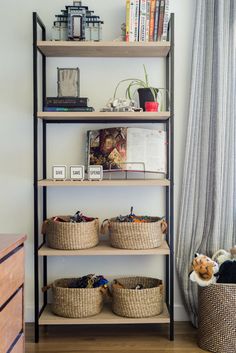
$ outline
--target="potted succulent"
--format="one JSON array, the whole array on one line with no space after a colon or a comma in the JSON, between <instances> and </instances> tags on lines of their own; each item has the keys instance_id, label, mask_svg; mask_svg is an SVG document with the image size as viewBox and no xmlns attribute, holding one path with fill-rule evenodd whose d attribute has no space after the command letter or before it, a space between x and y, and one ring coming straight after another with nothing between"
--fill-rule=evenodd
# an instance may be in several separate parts
<instances>
[{"instance_id":1,"label":"potted succulent","mask_svg":"<svg viewBox=\"0 0 236 353\"><path fill-rule=\"evenodd\" d=\"M145 65L143 65L144 69L144 80L135 78L130 78L119 81L115 89L113 99L115 99L117 94L118 89L122 83L127 82L129 82L128 87L127 85L125 96L131 100L133 99L136 93L138 93L139 98L139 102L140 108L142 108L145 112L145 102L155 102L157 101L158 93L162 90L166 91L168 95L168 92L167 90L163 88L158 88L152 87L149 85L149 81L147 71Z\"/></svg>"}]
</instances>

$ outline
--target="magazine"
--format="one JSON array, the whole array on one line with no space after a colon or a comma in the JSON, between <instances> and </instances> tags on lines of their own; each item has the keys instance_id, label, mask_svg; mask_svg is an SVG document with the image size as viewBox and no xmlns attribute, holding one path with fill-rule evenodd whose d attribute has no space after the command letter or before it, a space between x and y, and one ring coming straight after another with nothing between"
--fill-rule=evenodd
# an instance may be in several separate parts
<instances>
[{"instance_id":1,"label":"magazine","mask_svg":"<svg viewBox=\"0 0 236 353\"><path fill-rule=\"evenodd\" d=\"M134 171L141 171L162 173L166 174L167 170L166 153L166 131L160 130L137 128L118 127L116 128L109 128L105 129L88 131L88 165L102 165L105 172L106 170L119 171L123 170Z\"/></svg>"}]
</instances>

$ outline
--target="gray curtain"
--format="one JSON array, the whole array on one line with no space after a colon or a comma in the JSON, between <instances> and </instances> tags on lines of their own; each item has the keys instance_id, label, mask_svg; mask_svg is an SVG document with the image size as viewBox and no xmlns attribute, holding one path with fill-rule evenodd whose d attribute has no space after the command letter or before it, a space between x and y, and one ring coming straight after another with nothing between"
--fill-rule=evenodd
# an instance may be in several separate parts
<instances>
[{"instance_id":1,"label":"gray curtain","mask_svg":"<svg viewBox=\"0 0 236 353\"><path fill-rule=\"evenodd\" d=\"M236 96L236 0L197 0L196 5L196 14L192 66L192 75L187 133L181 202L177 239L176 257L177 261L177 269L180 285L191 320L196 326L197 322L197 286L189 280L188 275L192 259L196 251L210 256L219 248L230 249L236 242L236 179L235 175L236 165L236 120L235 108Z\"/></svg>"}]
</instances>

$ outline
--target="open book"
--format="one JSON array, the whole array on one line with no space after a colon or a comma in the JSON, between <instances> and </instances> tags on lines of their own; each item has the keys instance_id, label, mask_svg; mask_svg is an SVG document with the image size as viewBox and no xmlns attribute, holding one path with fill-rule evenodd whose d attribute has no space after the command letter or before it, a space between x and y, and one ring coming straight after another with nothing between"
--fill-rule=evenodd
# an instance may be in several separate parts
<instances>
[{"instance_id":1,"label":"open book","mask_svg":"<svg viewBox=\"0 0 236 353\"><path fill-rule=\"evenodd\" d=\"M118 127L116 128L112 128L88 131L88 165L102 165L104 170L118 170L141 171L163 173L167 173L166 160L166 131L160 130L137 128Z\"/></svg>"}]
</instances>

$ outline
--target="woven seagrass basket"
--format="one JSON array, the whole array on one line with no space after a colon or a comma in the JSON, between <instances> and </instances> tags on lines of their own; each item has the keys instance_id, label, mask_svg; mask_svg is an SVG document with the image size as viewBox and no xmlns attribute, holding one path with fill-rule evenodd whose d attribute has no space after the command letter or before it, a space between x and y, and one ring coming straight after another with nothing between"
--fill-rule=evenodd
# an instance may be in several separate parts
<instances>
[{"instance_id":1,"label":"woven seagrass basket","mask_svg":"<svg viewBox=\"0 0 236 353\"><path fill-rule=\"evenodd\" d=\"M82 318L96 315L100 313L102 309L103 305L103 296L101 288L68 288L68 284L72 279L60 279L55 281L54 281L51 287L52 289L52 310L56 315L69 318Z\"/></svg>"},{"instance_id":2,"label":"woven seagrass basket","mask_svg":"<svg viewBox=\"0 0 236 353\"><path fill-rule=\"evenodd\" d=\"M164 240L164 235L166 232L167 226L166 221L157 217L151 217L151 222L145 223L121 222L117 221L113 218L109 220L107 225L109 230L110 242L113 247L123 249L149 249L159 247L161 246Z\"/></svg>"},{"instance_id":3,"label":"woven seagrass basket","mask_svg":"<svg viewBox=\"0 0 236 353\"><path fill-rule=\"evenodd\" d=\"M203 349L217 353L236 353L236 284L222 284L218 283L205 287L199 287L198 296L198 345Z\"/></svg>"},{"instance_id":4,"label":"woven seagrass basket","mask_svg":"<svg viewBox=\"0 0 236 353\"><path fill-rule=\"evenodd\" d=\"M125 288L117 288L113 287L112 292L112 309L114 313L120 316L134 318L141 318L150 317L161 314L163 310L163 285L161 280L153 278L143 277L129 277L127 278L123 278L117 279L120 284L124 285ZM145 289L130 289L135 288L139 284L143 285Z\"/></svg>"},{"instance_id":5,"label":"woven seagrass basket","mask_svg":"<svg viewBox=\"0 0 236 353\"><path fill-rule=\"evenodd\" d=\"M99 242L99 220L95 219L89 222L74 223L66 222L60 222L50 219L46 221L44 227L44 231L46 235L47 243L49 247L62 250L71 250L91 248L96 246Z\"/></svg>"}]
</instances>

